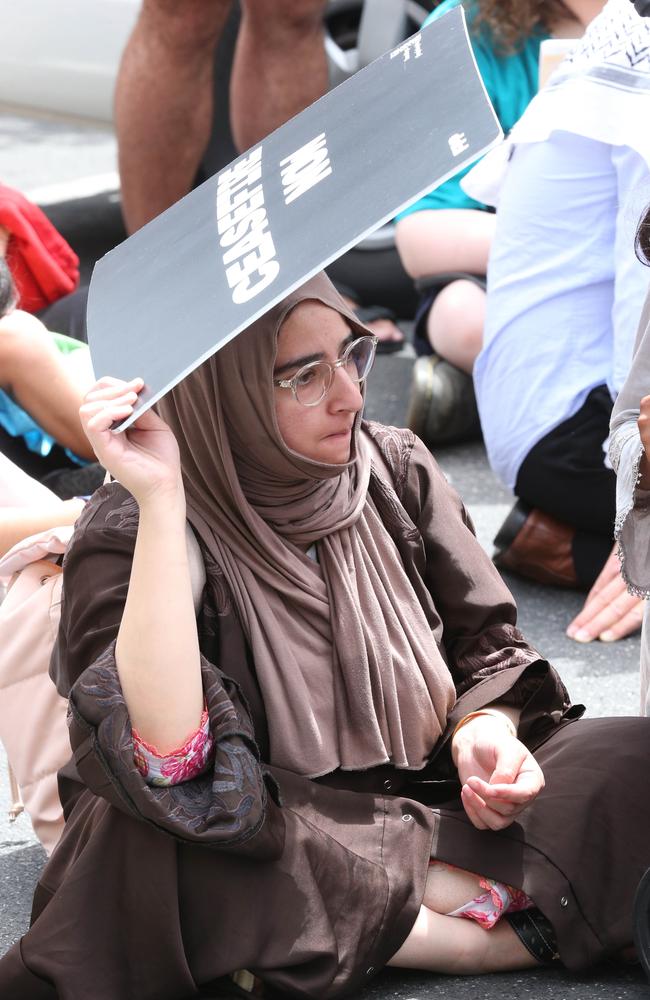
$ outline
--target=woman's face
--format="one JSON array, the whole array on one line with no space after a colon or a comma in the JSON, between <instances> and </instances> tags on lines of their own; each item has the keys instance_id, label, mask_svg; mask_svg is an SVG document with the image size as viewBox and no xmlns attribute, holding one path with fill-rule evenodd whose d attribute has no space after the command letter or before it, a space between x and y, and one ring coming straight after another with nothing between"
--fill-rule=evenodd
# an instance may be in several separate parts
<instances>
[{"instance_id":1,"label":"woman's face","mask_svg":"<svg viewBox=\"0 0 650 1000\"><path fill-rule=\"evenodd\" d=\"M356 415L364 404L359 385L355 383L341 366L335 370L331 386L326 396L315 406L305 407L296 400L291 389L275 387L275 407L279 431L288 448L314 461L330 464L342 464L349 461L352 431ZM337 311L315 300L307 300L295 306L281 326L274 369L274 378L290 379L303 365L316 360L333 363L339 358L350 342L359 336L353 333L345 320Z\"/></svg>"}]
</instances>

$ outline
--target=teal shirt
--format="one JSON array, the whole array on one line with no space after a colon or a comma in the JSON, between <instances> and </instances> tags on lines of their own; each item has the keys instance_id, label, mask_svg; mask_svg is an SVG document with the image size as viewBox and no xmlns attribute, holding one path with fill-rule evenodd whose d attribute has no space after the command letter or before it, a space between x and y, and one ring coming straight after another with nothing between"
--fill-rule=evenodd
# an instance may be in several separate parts
<instances>
[{"instance_id":1,"label":"teal shirt","mask_svg":"<svg viewBox=\"0 0 650 1000\"><path fill-rule=\"evenodd\" d=\"M489 96L503 130L507 134L522 115L538 89L539 53L541 41L549 36L542 27L526 40L522 47L514 53L506 55L496 54L490 32L484 27L473 33L472 24L476 11L476 4L471 0L467 0L464 4L471 41L477 64ZM451 209L465 208L482 209L487 207L468 196L462 189L459 182L474 164L466 168L419 200L399 215L398 219L422 210L446 208ZM444 0L429 16L422 27L461 4L461 0Z\"/></svg>"}]
</instances>

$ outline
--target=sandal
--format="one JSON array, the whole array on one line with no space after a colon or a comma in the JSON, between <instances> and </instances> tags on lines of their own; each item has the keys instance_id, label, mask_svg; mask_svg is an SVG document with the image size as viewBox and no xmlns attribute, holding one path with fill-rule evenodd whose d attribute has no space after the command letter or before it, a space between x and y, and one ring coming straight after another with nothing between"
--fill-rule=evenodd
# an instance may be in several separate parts
<instances>
[{"instance_id":1,"label":"sandal","mask_svg":"<svg viewBox=\"0 0 650 1000\"><path fill-rule=\"evenodd\" d=\"M389 354L397 352L403 348L406 341L397 323L397 316L389 307L378 305L363 306L359 304L357 292L348 286L336 282L336 289L340 295L350 301L350 307L358 317L359 321L366 325L382 319L392 322L402 335L397 339L383 339L379 338L376 350L378 354Z\"/></svg>"},{"instance_id":2,"label":"sandal","mask_svg":"<svg viewBox=\"0 0 650 1000\"><path fill-rule=\"evenodd\" d=\"M399 331L396 314L390 308L379 305L371 305L369 306L358 306L354 308L354 311L359 318L361 322L367 325L375 321L384 319L388 320L394 324ZM401 338L388 340L379 339L376 350L378 354L390 354L399 351L404 347L405 339L402 333Z\"/></svg>"},{"instance_id":3,"label":"sandal","mask_svg":"<svg viewBox=\"0 0 650 1000\"><path fill-rule=\"evenodd\" d=\"M542 965L549 965L558 960L557 943L553 927L545 916L536 907L525 910L506 914L505 918L530 954Z\"/></svg>"}]
</instances>

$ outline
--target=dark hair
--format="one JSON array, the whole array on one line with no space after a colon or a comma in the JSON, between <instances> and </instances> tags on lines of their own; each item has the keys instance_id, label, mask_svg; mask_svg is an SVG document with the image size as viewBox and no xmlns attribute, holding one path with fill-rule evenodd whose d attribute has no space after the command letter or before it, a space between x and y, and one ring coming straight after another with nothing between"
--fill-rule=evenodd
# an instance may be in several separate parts
<instances>
[{"instance_id":1,"label":"dark hair","mask_svg":"<svg viewBox=\"0 0 650 1000\"><path fill-rule=\"evenodd\" d=\"M530 35L541 28L547 30L551 28L556 20L566 16L570 13L563 0L477 0L477 11L472 25L473 29L487 27L498 51L503 55L508 55L520 49Z\"/></svg>"},{"instance_id":2,"label":"dark hair","mask_svg":"<svg viewBox=\"0 0 650 1000\"><path fill-rule=\"evenodd\" d=\"M641 218L637 228L635 239L635 249L638 259L645 265L650 266L650 204Z\"/></svg>"},{"instance_id":3,"label":"dark hair","mask_svg":"<svg viewBox=\"0 0 650 1000\"><path fill-rule=\"evenodd\" d=\"M0 318L4 316L15 306L17 299L17 293L10 269L4 257L0 257Z\"/></svg>"}]
</instances>

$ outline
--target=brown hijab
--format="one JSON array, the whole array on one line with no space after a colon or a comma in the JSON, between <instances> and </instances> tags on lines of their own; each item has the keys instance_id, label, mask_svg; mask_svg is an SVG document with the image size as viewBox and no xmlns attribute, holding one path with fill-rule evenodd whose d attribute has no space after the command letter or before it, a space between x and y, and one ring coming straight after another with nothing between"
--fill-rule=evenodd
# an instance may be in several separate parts
<instances>
[{"instance_id":1,"label":"brown hijab","mask_svg":"<svg viewBox=\"0 0 650 1000\"><path fill-rule=\"evenodd\" d=\"M368 333L344 304L323 273L300 287L190 375L159 404L160 413L173 429L180 447L190 522L225 575L252 653L268 720L271 763L314 778L337 769L359 770L390 762L399 768L421 769L443 728L454 701L454 688L394 544L368 496L370 448L357 419L349 463L341 465L318 464L285 446L276 422L272 376L279 330L290 310L303 300L314 299L338 311L360 335ZM298 547L316 543L317 562Z\"/></svg>"}]
</instances>

